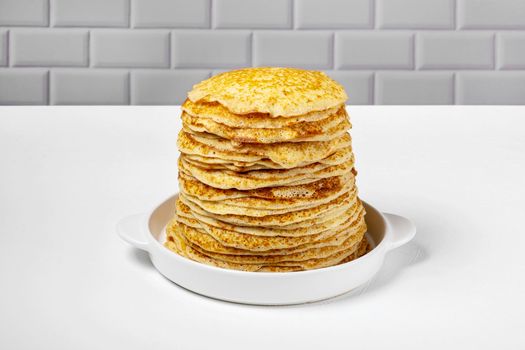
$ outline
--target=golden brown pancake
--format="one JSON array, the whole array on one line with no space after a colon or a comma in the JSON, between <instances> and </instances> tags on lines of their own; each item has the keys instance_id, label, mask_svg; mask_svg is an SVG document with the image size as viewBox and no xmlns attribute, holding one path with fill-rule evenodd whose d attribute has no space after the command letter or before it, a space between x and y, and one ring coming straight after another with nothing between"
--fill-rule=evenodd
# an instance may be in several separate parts
<instances>
[{"instance_id":1,"label":"golden brown pancake","mask_svg":"<svg viewBox=\"0 0 525 350\"><path fill-rule=\"evenodd\" d=\"M312 164L294 169L260 170L240 173L228 170L212 170L200 167L190 163L186 162L183 155L179 159L179 170L187 175L189 175L210 186L222 189L234 189L245 190L269 187L289 186L312 183L322 179L337 176L347 175L353 172L354 160L351 159L341 164L332 166L328 166L321 164Z\"/></svg>"},{"instance_id":2,"label":"golden brown pancake","mask_svg":"<svg viewBox=\"0 0 525 350\"><path fill-rule=\"evenodd\" d=\"M226 230L242 233L263 236L276 236L291 237L317 234L325 231L339 227L349 220L362 208L360 202L355 202L351 207L340 210L335 210L314 219L304 221L298 224L292 224L284 226L264 226L260 225L254 226L244 226L236 225L218 220L208 216L199 214L193 211L179 200L176 204L177 206L177 219L185 218L190 219L196 219L201 226L210 226Z\"/></svg>"},{"instance_id":3,"label":"golden brown pancake","mask_svg":"<svg viewBox=\"0 0 525 350\"><path fill-rule=\"evenodd\" d=\"M249 162L254 162L267 159L282 166L284 168L292 168L306 165L318 162L336 152L337 150L351 146L351 137L346 133L340 137L324 142L298 142L294 143L288 142L272 144L244 144L240 145L225 139L213 138L208 138L180 131L177 143L180 151L185 154L190 154L219 159Z\"/></svg>"},{"instance_id":4,"label":"golden brown pancake","mask_svg":"<svg viewBox=\"0 0 525 350\"><path fill-rule=\"evenodd\" d=\"M287 168L269 160L261 160L253 162L246 162L230 160L223 160L218 158L206 157L190 154L183 154L186 161L195 165L211 170L230 170L238 172L245 172L254 170L277 169L287 169ZM313 164L330 165L338 165L352 158L353 156L351 147L345 147L335 151L335 152ZM311 164L305 164L301 166L310 165Z\"/></svg>"},{"instance_id":5,"label":"golden brown pancake","mask_svg":"<svg viewBox=\"0 0 525 350\"><path fill-rule=\"evenodd\" d=\"M322 72L291 68L269 67L259 67L257 68L246 68L216 75L195 85L188 94L188 98L193 102L218 102L234 114L266 113L271 117L283 116L287 117L301 115L314 111L321 111L341 105L347 100L347 96L342 86Z\"/></svg>"},{"instance_id":6,"label":"golden brown pancake","mask_svg":"<svg viewBox=\"0 0 525 350\"><path fill-rule=\"evenodd\" d=\"M244 207L248 209L268 209L270 210L281 209L292 211L292 208L305 208L315 206L333 200L344 192L352 190L355 184L354 177L351 172L343 175L323 179L307 184L291 186L269 187L243 191L235 189L221 189L209 186L184 173L180 173L179 178L179 183L180 191L189 198L195 198L197 205L200 201L211 202L224 206Z\"/></svg>"},{"instance_id":7,"label":"golden brown pancake","mask_svg":"<svg viewBox=\"0 0 525 350\"><path fill-rule=\"evenodd\" d=\"M174 225L172 229L182 235L188 240L206 250L230 254L245 254L249 255L255 252L265 252L266 255L283 254L300 251L316 247L337 245L343 239L359 230L364 225L364 212L362 209L361 212L353 216L346 222L337 228L321 232L317 234L311 235L292 237L274 236L259 236L229 231L210 226L202 226L206 229L192 227L201 225L195 220L176 217Z\"/></svg>"},{"instance_id":8,"label":"golden brown pancake","mask_svg":"<svg viewBox=\"0 0 525 350\"><path fill-rule=\"evenodd\" d=\"M327 141L343 135L351 126L345 108L341 107L337 112L320 121L308 122L302 122L278 129L272 128L241 128L228 126L220 123L213 120L190 115L183 111L182 118L185 132L196 133L207 133L238 142L243 143L266 143L317 141Z\"/></svg>"},{"instance_id":9,"label":"golden brown pancake","mask_svg":"<svg viewBox=\"0 0 525 350\"><path fill-rule=\"evenodd\" d=\"M263 216L251 216L240 214L236 215L232 214L223 215L211 213L203 209L198 205L186 199L185 196L179 196L179 200L193 211L201 215L208 216L227 223L244 226L271 226L275 227L286 226L321 217L321 216L339 208L350 208L358 199L355 191L353 192L345 192L340 196L329 202L315 207L302 210L293 211L282 214Z\"/></svg>"},{"instance_id":10,"label":"golden brown pancake","mask_svg":"<svg viewBox=\"0 0 525 350\"><path fill-rule=\"evenodd\" d=\"M298 123L320 121L337 112L340 108L344 107L344 104L331 108L320 111L313 111L306 114L290 117L272 117L265 113L234 114L219 103L215 102L210 103L201 101L195 103L188 99L182 104L182 110L186 113L192 116L205 119L209 119L213 121L230 127L239 128L251 128L278 129L288 127Z\"/></svg>"},{"instance_id":11,"label":"golden brown pancake","mask_svg":"<svg viewBox=\"0 0 525 350\"><path fill-rule=\"evenodd\" d=\"M368 243L364 237L356 244L347 249L343 249L328 257L294 261L293 260L277 261L273 262L271 257L268 263L239 263L223 260L219 258L224 256L217 253L211 253L216 256L215 258L205 254L202 249L198 250L192 244L187 242L181 235L170 235L166 243L167 247L184 256L196 261L214 266L223 268L257 272L286 272L306 270L326 267L353 260L365 253ZM291 259L299 259L291 253ZM278 254L275 259L280 259Z\"/></svg>"}]
</instances>

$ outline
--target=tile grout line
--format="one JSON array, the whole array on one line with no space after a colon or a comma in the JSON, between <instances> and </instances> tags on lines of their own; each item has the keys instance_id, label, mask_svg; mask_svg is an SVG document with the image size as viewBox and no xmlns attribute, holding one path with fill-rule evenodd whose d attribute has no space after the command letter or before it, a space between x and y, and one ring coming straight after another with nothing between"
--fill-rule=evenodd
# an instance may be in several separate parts
<instances>
[{"instance_id":1,"label":"tile grout line","mask_svg":"<svg viewBox=\"0 0 525 350\"><path fill-rule=\"evenodd\" d=\"M412 33L412 40L411 38L412 44L412 65L413 63L412 71L416 71L420 70L417 65L416 59L417 57L416 51L417 49L417 40L418 35L417 31L414 31L413 35Z\"/></svg>"},{"instance_id":2,"label":"tile grout line","mask_svg":"<svg viewBox=\"0 0 525 350\"><path fill-rule=\"evenodd\" d=\"M209 18L208 19L208 28L205 29L214 29L215 23L213 14L215 9L214 8L214 0L209 0L208 13Z\"/></svg>"},{"instance_id":3,"label":"tile grout line","mask_svg":"<svg viewBox=\"0 0 525 350\"><path fill-rule=\"evenodd\" d=\"M452 99L452 105L457 105L457 71L453 72L453 76Z\"/></svg>"},{"instance_id":4,"label":"tile grout line","mask_svg":"<svg viewBox=\"0 0 525 350\"><path fill-rule=\"evenodd\" d=\"M88 30L87 35L87 67L88 69L91 65L91 30Z\"/></svg>"},{"instance_id":5,"label":"tile grout line","mask_svg":"<svg viewBox=\"0 0 525 350\"><path fill-rule=\"evenodd\" d=\"M128 0L127 3L127 14L128 26L126 26L130 29L132 29L132 1L134 0Z\"/></svg>"},{"instance_id":6,"label":"tile grout line","mask_svg":"<svg viewBox=\"0 0 525 350\"><path fill-rule=\"evenodd\" d=\"M372 6L371 13L371 19L372 23L371 24L372 30L378 30L378 9L377 0L371 0L371 8Z\"/></svg>"},{"instance_id":7,"label":"tile grout line","mask_svg":"<svg viewBox=\"0 0 525 350\"><path fill-rule=\"evenodd\" d=\"M335 52L336 48L335 44L336 36L336 32L334 31L331 36L331 69L335 71L336 70L335 59Z\"/></svg>"},{"instance_id":8,"label":"tile grout line","mask_svg":"<svg viewBox=\"0 0 525 350\"><path fill-rule=\"evenodd\" d=\"M290 0L290 21L291 29L292 31L297 29L296 26L296 21L295 19L296 15L295 10L296 12L296 7L295 0Z\"/></svg>"},{"instance_id":9,"label":"tile grout line","mask_svg":"<svg viewBox=\"0 0 525 350\"><path fill-rule=\"evenodd\" d=\"M46 73L47 81L47 91L46 95L47 101L47 105L51 105L51 69L48 69Z\"/></svg>"},{"instance_id":10,"label":"tile grout line","mask_svg":"<svg viewBox=\"0 0 525 350\"><path fill-rule=\"evenodd\" d=\"M47 10L48 20L48 26L49 28L53 25L50 24L52 23L51 18L52 13L51 8L51 1L53 0L49 0L47 1L48 9L47 7L48 12Z\"/></svg>"},{"instance_id":11,"label":"tile grout line","mask_svg":"<svg viewBox=\"0 0 525 350\"><path fill-rule=\"evenodd\" d=\"M10 67L10 63L11 45L11 31L10 29L6 31L6 42L5 46L6 52L6 69Z\"/></svg>"},{"instance_id":12,"label":"tile grout line","mask_svg":"<svg viewBox=\"0 0 525 350\"><path fill-rule=\"evenodd\" d=\"M127 72L127 105L132 105L131 96L131 70L130 68Z\"/></svg>"},{"instance_id":13,"label":"tile grout line","mask_svg":"<svg viewBox=\"0 0 525 350\"><path fill-rule=\"evenodd\" d=\"M172 44L173 36L172 31L168 31L168 67L166 67L170 70L174 69L172 62L173 61L172 52Z\"/></svg>"},{"instance_id":14,"label":"tile grout line","mask_svg":"<svg viewBox=\"0 0 525 350\"><path fill-rule=\"evenodd\" d=\"M254 56L255 58L255 54L254 35L254 31L251 31L250 33L249 46L250 44L249 49L248 51L250 56L249 59L249 61L250 67L254 67L255 61Z\"/></svg>"},{"instance_id":15,"label":"tile grout line","mask_svg":"<svg viewBox=\"0 0 525 350\"><path fill-rule=\"evenodd\" d=\"M377 71L374 71L373 78L373 84L372 88L373 92L372 101L372 105L377 105L378 103L377 90L378 92L377 85Z\"/></svg>"},{"instance_id":16,"label":"tile grout line","mask_svg":"<svg viewBox=\"0 0 525 350\"><path fill-rule=\"evenodd\" d=\"M498 48L499 38L498 32L494 32L493 35L493 53L492 51L493 57L493 70L502 70L498 68Z\"/></svg>"},{"instance_id":17,"label":"tile grout line","mask_svg":"<svg viewBox=\"0 0 525 350\"><path fill-rule=\"evenodd\" d=\"M369 90L370 96L369 101L368 101L370 105L375 105L375 86L376 76L377 72L375 71L372 72L370 87Z\"/></svg>"},{"instance_id":18,"label":"tile grout line","mask_svg":"<svg viewBox=\"0 0 525 350\"><path fill-rule=\"evenodd\" d=\"M454 5L452 8L452 19L454 20L453 27L454 25L454 30L457 31L458 29L458 1L460 0L454 0Z\"/></svg>"}]
</instances>

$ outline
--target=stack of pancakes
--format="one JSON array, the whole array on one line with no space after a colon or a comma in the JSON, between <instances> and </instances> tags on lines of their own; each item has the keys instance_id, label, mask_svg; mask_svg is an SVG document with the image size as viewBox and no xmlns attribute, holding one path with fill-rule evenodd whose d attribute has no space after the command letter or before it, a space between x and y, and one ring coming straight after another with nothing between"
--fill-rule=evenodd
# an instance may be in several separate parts
<instances>
[{"instance_id":1,"label":"stack of pancakes","mask_svg":"<svg viewBox=\"0 0 525 350\"><path fill-rule=\"evenodd\" d=\"M249 271L298 271L330 266L352 260L367 251L365 211L357 195L353 155L350 136L347 132L351 127L344 105L347 97L342 87L323 73L289 68L249 68L217 75L194 86L182 108L183 129L178 136L180 197L177 202L175 216L168 226L166 246L181 255L196 261L220 267Z\"/></svg>"}]
</instances>

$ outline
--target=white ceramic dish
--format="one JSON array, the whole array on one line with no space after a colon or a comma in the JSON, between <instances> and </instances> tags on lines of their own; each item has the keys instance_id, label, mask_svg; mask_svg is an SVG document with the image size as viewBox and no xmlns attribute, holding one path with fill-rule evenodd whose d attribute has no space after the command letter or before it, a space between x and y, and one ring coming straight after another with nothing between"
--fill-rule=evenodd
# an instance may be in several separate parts
<instances>
[{"instance_id":1,"label":"white ceramic dish","mask_svg":"<svg viewBox=\"0 0 525 350\"><path fill-rule=\"evenodd\" d=\"M364 203L367 213L366 218L369 241L374 245L374 249L362 257L347 263L331 267L307 271L278 273L260 272L248 272L224 269L206 265L182 257L164 247L165 234L164 228L173 215L177 193L158 205L150 213L133 215L122 219L116 227L121 238L132 245L149 253L152 262L159 272L178 285L202 295L231 302L264 305L273 305L296 304L321 300L340 295L361 285L373 277L381 267L386 253L408 242L415 236L416 228L411 221L401 216L381 213L369 204Z\"/></svg>"}]
</instances>

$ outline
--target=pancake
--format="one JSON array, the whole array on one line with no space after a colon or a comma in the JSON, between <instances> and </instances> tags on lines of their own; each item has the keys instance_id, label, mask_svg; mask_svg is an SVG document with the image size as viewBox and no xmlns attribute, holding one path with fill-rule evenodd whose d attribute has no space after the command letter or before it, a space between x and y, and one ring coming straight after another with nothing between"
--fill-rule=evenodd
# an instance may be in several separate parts
<instances>
[{"instance_id":1,"label":"pancake","mask_svg":"<svg viewBox=\"0 0 525 350\"><path fill-rule=\"evenodd\" d=\"M353 255L347 257L338 263L342 264L353 260L366 254L372 250L372 246L368 240L365 232L365 234L359 243L359 245Z\"/></svg>"},{"instance_id":2,"label":"pancake","mask_svg":"<svg viewBox=\"0 0 525 350\"><path fill-rule=\"evenodd\" d=\"M271 226L276 227L286 226L292 224L296 224L306 220L310 220L329 213L337 208L347 208L351 206L358 200L356 193L346 192L340 196L329 202L312 208L275 215L259 217L244 215L219 215L208 212L192 202L187 200L184 196L179 196L179 200L193 211L201 215L208 216L218 220L236 225L245 226L262 226L267 227Z\"/></svg>"},{"instance_id":3,"label":"pancake","mask_svg":"<svg viewBox=\"0 0 525 350\"><path fill-rule=\"evenodd\" d=\"M358 258L366 253L366 248L368 245L368 243L364 237L359 244L356 250L353 250L353 252L347 251L340 252L335 254L328 259L322 259L321 261L314 259L305 262L299 267L291 265L284 266L283 267L281 263L276 265L267 265L263 266L255 271L260 272L288 272L309 270L316 269L333 266L347 262Z\"/></svg>"},{"instance_id":4,"label":"pancake","mask_svg":"<svg viewBox=\"0 0 525 350\"><path fill-rule=\"evenodd\" d=\"M180 153L238 161L253 162L264 159L268 159L280 165L284 168L292 168L317 162L327 157L340 149L351 146L351 137L346 133L342 136L326 142L299 142L293 143L289 142L272 144L256 144L258 145L247 144L237 145L226 139L208 138L191 135L183 131L180 132L177 143Z\"/></svg>"},{"instance_id":5,"label":"pancake","mask_svg":"<svg viewBox=\"0 0 525 350\"><path fill-rule=\"evenodd\" d=\"M256 68L246 68L216 75L193 86L192 90L188 94L188 98L193 102L218 102L234 114L267 113L269 117L285 116L285 117L301 115L314 111L321 111L341 105L347 100L347 96L342 86L322 72L291 68L269 67L260 67Z\"/></svg>"},{"instance_id":6,"label":"pancake","mask_svg":"<svg viewBox=\"0 0 525 350\"><path fill-rule=\"evenodd\" d=\"M206 233L219 243L224 246L237 248L247 250L264 250L287 249L309 243L315 243L327 238L332 237L342 230L354 224L364 213L363 207L355 207L358 209L349 212L349 214L335 219L338 225L331 225L326 228L316 232L305 229L291 230L276 230L259 227L257 232L262 234L245 233L241 233L236 230L232 231L222 228L210 225L193 217L189 218L188 216L176 215L174 219L177 223L184 225L196 231L194 232L183 232L184 235L193 235ZM282 231L286 235L279 235ZM200 236L195 239L203 239ZM253 245L257 249L252 249Z\"/></svg>"},{"instance_id":7,"label":"pancake","mask_svg":"<svg viewBox=\"0 0 525 350\"><path fill-rule=\"evenodd\" d=\"M200 201L213 202L219 202L223 205L230 205L236 207L244 207L256 209L288 209L298 207L304 208L325 203L352 189L355 184L355 178L351 172L341 176L336 176L319 180L313 183L293 186L288 186L264 188L242 191L234 189L219 189L205 184L183 173L179 174L179 183L180 191L190 198L195 198Z\"/></svg>"},{"instance_id":8,"label":"pancake","mask_svg":"<svg viewBox=\"0 0 525 350\"><path fill-rule=\"evenodd\" d=\"M223 160L218 158L204 157L198 155L184 154L185 161L200 167L212 170L230 170L238 172L243 172L256 170L273 169L286 169L286 168L278 164L268 160L262 160L254 162L246 162L227 160ZM325 158L318 161L317 163L325 165L338 165L352 158L353 156L351 147L346 147L339 149Z\"/></svg>"},{"instance_id":9,"label":"pancake","mask_svg":"<svg viewBox=\"0 0 525 350\"><path fill-rule=\"evenodd\" d=\"M254 208L247 206L240 206L234 205L226 200L224 201L207 201L196 198L183 193L179 194L185 201L193 203L209 213L221 215L238 215L242 214L243 215L255 217L272 216L306 210L330 202L331 199L335 199L340 196L336 195L332 196L336 198L329 198L318 203L309 203L308 201L302 206L293 206L288 207L284 206L273 208L263 207L261 204L258 208ZM356 191L353 187L344 190L343 193L349 192L354 194ZM269 207L273 203L267 203Z\"/></svg>"},{"instance_id":10,"label":"pancake","mask_svg":"<svg viewBox=\"0 0 525 350\"><path fill-rule=\"evenodd\" d=\"M179 220L177 217L177 225L178 232L184 236L190 242L206 250L219 253L239 255L255 255L263 253L265 255L279 255L300 252L314 248L339 245L342 241L346 240L347 236L355 233L360 228L359 223L355 222L348 222L336 229L328 230L318 234L312 235L293 237L269 236L259 236L242 234L226 231L211 227L206 228L210 230L198 229L188 225L184 222L188 219Z\"/></svg>"},{"instance_id":11,"label":"pancake","mask_svg":"<svg viewBox=\"0 0 525 350\"><path fill-rule=\"evenodd\" d=\"M338 227L351 218L361 208L361 204L356 202L350 207L335 211L325 216L313 219L301 225L294 224L280 227L276 226L270 226L266 227L262 226L243 226L235 225L212 218L208 216L202 215L190 210L188 206L184 205L181 201L177 201L177 217L181 218L196 219L200 225L205 225L236 232L261 236L278 236L291 237L317 234Z\"/></svg>"},{"instance_id":12,"label":"pancake","mask_svg":"<svg viewBox=\"0 0 525 350\"><path fill-rule=\"evenodd\" d=\"M222 189L232 189L247 190L268 187L287 186L312 183L325 178L344 175L351 173L354 165L353 158L339 165L329 166L321 164L312 164L302 167L293 169L271 170L263 170L240 173L228 170L211 170L199 167L185 161L183 154L179 159L179 170L185 174L190 175L206 185Z\"/></svg>"},{"instance_id":13,"label":"pancake","mask_svg":"<svg viewBox=\"0 0 525 350\"><path fill-rule=\"evenodd\" d=\"M337 229L313 235L300 236L296 237L266 236L258 236L228 231L211 227L206 227L210 230L199 229L188 225L182 222L188 220L176 217L168 227L168 235L172 235L175 232L185 237L186 240L208 251L227 254L242 255L256 255L262 252L266 255L280 255L303 251L314 248L339 245L343 241L349 236L355 234L364 226L366 226L364 219L364 210L362 210Z\"/></svg>"},{"instance_id":14,"label":"pancake","mask_svg":"<svg viewBox=\"0 0 525 350\"><path fill-rule=\"evenodd\" d=\"M209 119L217 123L236 128L252 128L275 129L285 128L298 123L307 122L313 122L322 120L337 112L344 104L331 108L320 111L314 111L306 114L290 117L271 117L266 113L235 114L231 112L226 108L217 102L201 102L195 103L188 99L182 104L182 110L191 116L200 118Z\"/></svg>"},{"instance_id":15,"label":"pancake","mask_svg":"<svg viewBox=\"0 0 525 350\"><path fill-rule=\"evenodd\" d=\"M314 269L336 265L340 263L349 261L354 259L365 253L368 245L366 238L362 238L360 242L350 249L345 249L325 258L305 260L301 261L283 261L272 263L260 264L247 264L230 262L211 257L195 249L189 244L179 235L174 235L169 237L166 246L180 255L199 262L214 266L228 269L232 269L255 272L289 272Z\"/></svg>"},{"instance_id":16,"label":"pancake","mask_svg":"<svg viewBox=\"0 0 525 350\"><path fill-rule=\"evenodd\" d=\"M230 162L226 160L222 162L215 162L213 161L210 163L207 162L209 158L191 155L185 155L185 160L189 163L199 167L208 169L213 170L229 170L237 172L246 172L250 171L259 170L272 169L259 163L257 163ZM270 162L274 164L274 169L283 169L282 167L272 162ZM239 166L235 164L242 164L244 165ZM200 158L200 160L196 160L196 158ZM251 164L246 166L244 164Z\"/></svg>"},{"instance_id":17,"label":"pancake","mask_svg":"<svg viewBox=\"0 0 525 350\"><path fill-rule=\"evenodd\" d=\"M263 217L261 218L238 215L220 215L209 213L190 202L189 206L184 203L180 198L177 202L177 215L196 218L200 221L215 226L232 230L239 232L263 235L260 231L262 230L270 235L274 232L284 232L278 235L287 236L294 236L293 232L297 232L321 225L328 225L336 219L348 215L348 212L352 213L362 206L361 202L354 193L351 199L345 198L341 204L335 205L331 208L324 210L313 217L286 224L279 225L272 222L270 217ZM304 217L308 211L302 211L298 217ZM234 226L235 229L229 228ZM292 233L284 233L286 231ZM332 203L336 202L335 199Z\"/></svg>"},{"instance_id":18,"label":"pancake","mask_svg":"<svg viewBox=\"0 0 525 350\"><path fill-rule=\"evenodd\" d=\"M310 249L303 251L282 255L242 255L224 254L206 250L187 241L194 249L206 255L222 261L246 264L272 264L286 262L299 262L312 259L326 258L342 251L349 251L357 248L366 230L366 227L361 227L359 231L354 235L350 235L339 245L335 245Z\"/></svg>"},{"instance_id":19,"label":"pancake","mask_svg":"<svg viewBox=\"0 0 525 350\"><path fill-rule=\"evenodd\" d=\"M265 143L316 141L327 141L343 135L351 126L345 108L343 107L335 113L322 120L313 122L302 122L278 129L258 128L242 128L232 127L216 122L212 120L189 115L183 112L182 119L185 130L195 133L209 133L224 138L242 143Z\"/></svg>"}]
</instances>

